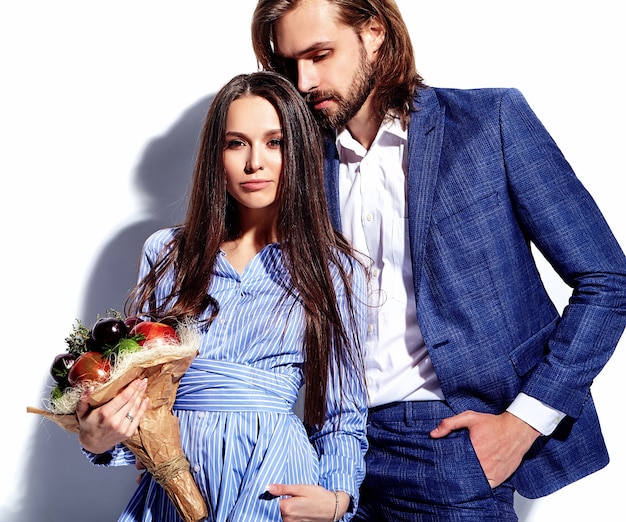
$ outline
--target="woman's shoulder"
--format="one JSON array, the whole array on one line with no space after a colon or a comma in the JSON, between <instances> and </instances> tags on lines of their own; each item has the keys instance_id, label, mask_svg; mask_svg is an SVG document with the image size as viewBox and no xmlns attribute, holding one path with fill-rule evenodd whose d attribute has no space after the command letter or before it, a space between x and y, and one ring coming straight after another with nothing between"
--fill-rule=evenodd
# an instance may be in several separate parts
<instances>
[{"instance_id":1,"label":"woman's shoulder","mask_svg":"<svg viewBox=\"0 0 626 522\"><path fill-rule=\"evenodd\" d=\"M157 230L148 236L143 245L143 250L147 252L160 252L175 238L180 230L180 227L171 227Z\"/></svg>"}]
</instances>

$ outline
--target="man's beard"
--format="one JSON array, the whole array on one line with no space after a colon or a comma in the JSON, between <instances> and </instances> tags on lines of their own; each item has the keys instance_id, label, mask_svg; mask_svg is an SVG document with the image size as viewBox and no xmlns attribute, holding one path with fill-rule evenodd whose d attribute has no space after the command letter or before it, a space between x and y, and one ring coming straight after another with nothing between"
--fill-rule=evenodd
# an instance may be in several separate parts
<instances>
[{"instance_id":1,"label":"man's beard","mask_svg":"<svg viewBox=\"0 0 626 522\"><path fill-rule=\"evenodd\" d=\"M311 100L332 99L337 105L336 110L326 109L312 109L313 114L321 127L328 130L336 129L345 126L355 115L361 108L372 91L375 83L374 72L374 67L367 59L364 48L362 50L360 63L347 94L344 97L335 91L314 91L307 94L305 100L310 103Z\"/></svg>"}]
</instances>

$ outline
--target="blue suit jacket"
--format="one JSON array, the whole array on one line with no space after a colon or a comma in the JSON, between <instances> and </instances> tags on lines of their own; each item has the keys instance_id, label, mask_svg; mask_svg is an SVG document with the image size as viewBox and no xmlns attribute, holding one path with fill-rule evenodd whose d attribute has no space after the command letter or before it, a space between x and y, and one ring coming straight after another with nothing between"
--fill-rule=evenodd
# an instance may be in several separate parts
<instances>
[{"instance_id":1,"label":"blue suit jacket","mask_svg":"<svg viewBox=\"0 0 626 522\"><path fill-rule=\"evenodd\" d=\"M407 196L414 286L420 327L445 397L456 413L469 409L500 414L521 391L568 414L552 436L539 438L512 479L520 494L532 498L546 495L607 465L608 456L590 392L591 383L612 354L626 324L626 258L591 196L577 179L554 142L517 89L458 90L430 88L419 91L409 127ZM574 292L561 316L545 291L531 252L532 241ZM326 189L333 225L340 230L340 218L337 180L338 164L334 142L326 140Z\"/></svg>"}]
</instances>

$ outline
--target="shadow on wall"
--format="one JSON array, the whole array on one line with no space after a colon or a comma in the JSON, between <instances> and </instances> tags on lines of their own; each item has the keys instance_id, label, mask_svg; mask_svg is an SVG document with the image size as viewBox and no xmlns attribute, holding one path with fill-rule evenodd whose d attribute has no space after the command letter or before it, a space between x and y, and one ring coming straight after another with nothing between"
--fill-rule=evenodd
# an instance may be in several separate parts
<instances>
[{"instance_id":1,"label":"shadow on wall","mask_svg":"<svg viewBox=\"0 0 626 522\"><path fill-rule=\"evenodd\" d=\"M199 135L209 106L213 98L212 94L201 100L187 110L166 134L155 139L147 146L136 172L137 190L145 202L142 214L144 218L119 231L103 248L86 288L82 308L81 319L86 325L110 308L122 310L127 294L135 283L140 250L146 238L158 229L179 223L184 219L187 191L191 178ZM105 469L92 465L82 454L75 435L64 431L53 423L42 419L42 424L34 430L30 447L31 453L24 469L24 502L16 507L11 520L22 522L110 522L116 520L134 491L137 472L133 466ZM50 378L42 392L43 396L49 392L52 382Z\"/></svg>"}]
</instances>

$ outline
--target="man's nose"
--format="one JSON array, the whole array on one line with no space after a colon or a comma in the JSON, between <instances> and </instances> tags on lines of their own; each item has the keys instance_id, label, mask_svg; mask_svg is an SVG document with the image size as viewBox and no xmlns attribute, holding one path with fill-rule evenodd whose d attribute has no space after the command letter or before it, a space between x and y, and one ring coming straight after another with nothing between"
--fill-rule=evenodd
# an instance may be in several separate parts
<instances>
[{"instance_id":1,"label":"man's nose","mask_svg":"<svg viewBox=\"0 0 626 522\"><path fill-rule=\"evenodd\" d=\"M310 60L303 60L298 63L297 70L297 84L298 90L302 93L307 93L318 88L319 86L319 80L315 66Z\"/></svg>"}]
</instances>

